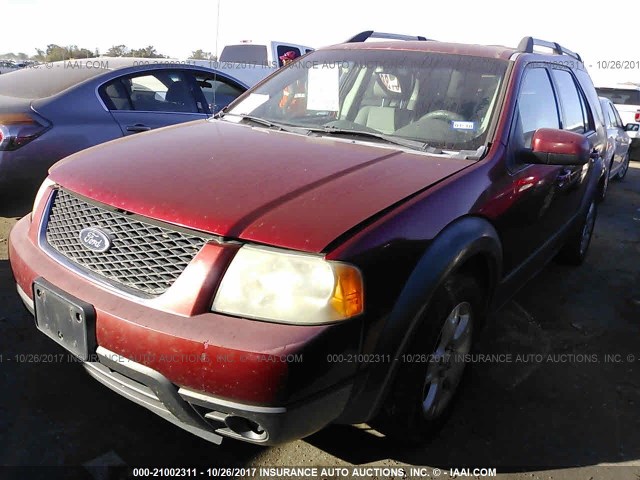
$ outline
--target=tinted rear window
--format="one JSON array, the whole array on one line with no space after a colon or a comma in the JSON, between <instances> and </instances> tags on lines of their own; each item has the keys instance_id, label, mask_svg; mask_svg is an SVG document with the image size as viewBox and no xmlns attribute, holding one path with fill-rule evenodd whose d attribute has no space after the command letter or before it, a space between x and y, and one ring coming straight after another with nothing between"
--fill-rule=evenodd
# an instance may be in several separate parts
<instances>
[{"instance_id":1,"label":"tinted rear window","mask_svg":"<svg viewBox=\"0 0 640 480\"><path fill-rule=\"evenodd\" d=\"M267 47L264 45L240 44L242 45L232 45L224 47L224 48L220 56L220 61L225 62L244 63L260 65L266 65L268 61L267 51Z\"/></svg>"},{"instance_id":2,"label":"tinted rear window","mask_svg":"<svg viewBox=\"0 0 640 480\"><path fill-rule=\"evenodd\" d=\"M596 88L599 95L607 98L615 104L624 105L640 105L640 90L623 89L613 88Z\"/></svg>"},{"instance_id":3,"label":"tinted rear window","mask_svg":"<svg viewBox=\"0 0 640 480\"><path fill-rule=\"evenodd\" d=\"M0 75L0 95L14 97L34 99L52 96L87 79L94 77L107 71L99 68L69 67L65 68L65 64L56 62L31 68L26 68L7 74Z\"/></svg>"}]
</instances>

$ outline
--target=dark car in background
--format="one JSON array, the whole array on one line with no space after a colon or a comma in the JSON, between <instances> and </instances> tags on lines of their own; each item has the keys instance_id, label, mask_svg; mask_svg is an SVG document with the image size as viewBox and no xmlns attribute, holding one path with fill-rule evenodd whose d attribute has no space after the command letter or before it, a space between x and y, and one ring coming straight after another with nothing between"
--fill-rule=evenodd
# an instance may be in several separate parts
<instances>
[{"instance_id":1,"label":"dark car in background","mask_svg":"<svg viewBox=\"0 0 640 480\"><path fill-rule=\"evenodd\" d=\"M0 190L17 189L40 183L46 176L48 168L60 159L85 148L135 133L169 125L210 117L246 90L245 84L215 70L172 62L167 59L97 58L34 65L0 76Z\"/></svg>"},{"instance_id":2,"label":"dark car in background","mask_svg":"<svg viewBox=\"0 0 640 480\"><path fill-rule=\"evenodd\" d=\"M56 164L38 192L32 214L18 221L9 238L10 259L19 295L36 320L37 328L82 360L87 371L106 386L193 433L216 443L226 436L265 446L307 436L331 423L372 423L387 435L418 442L439 428L451 409L474 342L488 312L503 304L553 257L573 265L585 261L595 223L606 141L597 95L579 55L555 44L525 37L516 48L423 41L364 42L360 34L352 42L319 49L279 70L212 120L169 127L84 150Z\"/></svg>"}]
</instances>

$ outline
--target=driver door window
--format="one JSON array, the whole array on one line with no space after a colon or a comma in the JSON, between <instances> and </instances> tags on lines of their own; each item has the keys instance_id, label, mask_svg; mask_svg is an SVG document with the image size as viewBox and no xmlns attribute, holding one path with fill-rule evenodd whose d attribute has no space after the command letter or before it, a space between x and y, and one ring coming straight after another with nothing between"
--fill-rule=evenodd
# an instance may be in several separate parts
<instances>
[{"instance_id":1,"label":"driver door window","mask_svg":"<svg viewBox=\"0 0 640 480\"><path fill-rule=\"evenodd\" d=\"M191 84L181 71L161 71L142 75L119 78L106 85L103 90L103 97L111 110L128 110L152 112L169 112L200 113L191 89Z\"/></svg>"},{"instance_id":2,"label":"driver door window","mask_svg":"<svg viewBox=\"0 0 640 480\"><path fill-rule=\"evenodd\" d=\"M533 135L536 130L540 128L560 128L558 112L555 96L547 70L543 68L534 68L528 71L521 87L518 99L518 110L521 128L522 142L525 147L530 148Z\"/></svg>"}]
</instances>

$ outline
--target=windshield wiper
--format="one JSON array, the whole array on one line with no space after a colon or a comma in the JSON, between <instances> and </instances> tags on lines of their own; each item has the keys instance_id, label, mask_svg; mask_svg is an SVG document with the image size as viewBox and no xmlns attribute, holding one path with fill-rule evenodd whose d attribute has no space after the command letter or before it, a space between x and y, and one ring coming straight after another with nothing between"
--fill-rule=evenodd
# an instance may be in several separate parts
<instances>
[{"instance_id":1,"label":"windshield wiper","mask_svg":"<svg viewBox=\"0 0 640 480\"><path fill-rule=\"evenodd\" d=\"M262 118L249 115L236 114L225 112L225 114L218 117L219 118L226 116L232 116L239 117L243 120L247 120L270 128L276 128L281 129L282 126L278 124Z\"/></svg>"},{"instance_id":2,"label":"windshield wiper","mask_svg":"<svg viewBox=\"0 0 640 480\"><path fill-rule=\"evenodd\" d=\"M229 115L229 116L240 117L241 121L249 121L263 126L281 131L284 131L294 133L306 133L307 129L301 128L292 127L271 121L263 118L250 115L238 114L231 113L225 112L225 114L217 117L218 118Z\"/></svg>"},{"instance_id":3,"label":"windshield wiper","mask_svg":"<svg viewBox=\"0 0 640 480\"><path fill-rule=\"evenodd\" d=\"M306 128L309 132L329 134L330 135L351 135L359 137L372 138L384 141L388 143L397 145L416 150L432 153L439 153L439 149L429 146L428 143L416 140L412 140L401 137L373 132L346 129L342 129L330 126L327 126L319 128Z\"/></svg>"}]
</instances>

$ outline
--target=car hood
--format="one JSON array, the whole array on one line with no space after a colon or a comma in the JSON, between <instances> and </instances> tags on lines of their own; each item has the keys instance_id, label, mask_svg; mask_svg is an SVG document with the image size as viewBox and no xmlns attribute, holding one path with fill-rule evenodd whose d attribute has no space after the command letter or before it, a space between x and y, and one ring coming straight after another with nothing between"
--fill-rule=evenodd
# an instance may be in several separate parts
<instances>
[{"instance_id":1,"label":"car hood","mask_svg":"<svg viewBox=\"0 0 640 480\"><path fill-rule=\"evenodd\" d=\"M332 137L308 136L236 124L222 120L191 122L133 136L96 146L68 157L51 168L51 178L63 187L87 197L139 215L222 236L311 252L320 252L336 238L373 215L414 193L472 164L466 160L431 156Z\"/></svg>"}]
</instances>

